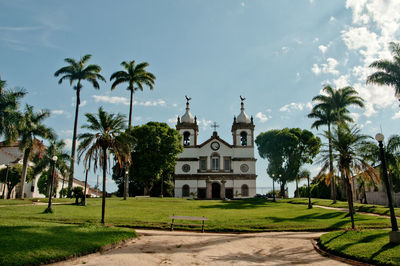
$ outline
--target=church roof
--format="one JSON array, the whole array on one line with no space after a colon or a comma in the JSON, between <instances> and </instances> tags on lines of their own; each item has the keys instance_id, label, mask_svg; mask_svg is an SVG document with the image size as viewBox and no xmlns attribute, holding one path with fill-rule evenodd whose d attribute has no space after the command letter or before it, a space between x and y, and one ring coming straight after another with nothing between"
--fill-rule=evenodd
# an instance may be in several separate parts
<instances>
[{"instance_id":1,"label":"church roof","mask_svg":"<svg viewBox=\"0 0 400 266\"><path fill-rule=\"evenodd\" d=\"M201 144L197 146L200 148L204 146L214 140L218 140L219 141L225 145L231 148L234 146L230 144L225 141L219 137L216 131L214 131L212 136L207 140Z\"/></svg>"},{"instance_id":2,"label":"church roof","mask_svg":"<svg viewBox=\"0 0 400 266\"><path fill-rule=\"evenodd\" d=\"M184 115L182 116L181 121L183 123L189 123L193 124L195 123L195 119L191 113L190 114L189 100L187 100L186 107L186 111Z\"/></svg>"},{"instance_id":3,"label":"church roof","mask_svg":"<svg viewBox=\"0 0 400 266\"><path fill-rule=\"evenodd\" d=\"M245 113L244 104L242 100L241 105L241 111L239 115L237 116L236 121L238 123L249 123L247 124L251 123L251 121L247 114Z\"/></svg>"}]
</instances>

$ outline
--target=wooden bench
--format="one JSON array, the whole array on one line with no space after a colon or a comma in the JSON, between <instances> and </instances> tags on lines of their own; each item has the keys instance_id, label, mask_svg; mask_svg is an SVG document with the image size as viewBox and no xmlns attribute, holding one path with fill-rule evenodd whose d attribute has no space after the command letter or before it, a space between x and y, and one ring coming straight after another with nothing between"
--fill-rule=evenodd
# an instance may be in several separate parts
<instances>
[{"instance_id":1,"label":"wooden bench","mask_svg":"<svg viewBox=\"0 0 400 266\"><path fill-rule=\"evenodd\" d=\"M171 224L170 230L173 231L174 229L174 225L184 225L195 226L200 226L201 224L202 230L203 234L204 233L205 221L208 220L205 216L201 217L181 216L177 216L173 215L168 217L171 219L172 219ZM176 220L191 220L202 221L202 223L200 224L176 224L175 221Z\"/></svg>"}]
</instances>

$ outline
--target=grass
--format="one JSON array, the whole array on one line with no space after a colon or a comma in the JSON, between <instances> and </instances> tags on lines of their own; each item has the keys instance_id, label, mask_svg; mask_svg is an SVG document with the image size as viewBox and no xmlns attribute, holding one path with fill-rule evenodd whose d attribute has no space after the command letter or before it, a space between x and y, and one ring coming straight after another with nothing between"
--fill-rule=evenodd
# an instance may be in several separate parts
<instances>
[{"instance_id":1,"label":"grass","mask_svg":"<svg viewBox=\"0 0 400 266\"><path fill-rule=\"evenodd\" d=\"M346 231L332 232L325 234L320 237L320 243L323 248L328 251L335 254L362 261L373 264L388 265L400 265L400 245L389 244L389 230L363 230L361 231Z\"/></svg>"},{"instance_id":2,"label":"grass","mask_svg":"<svg viewBox=\"0 0 400 266\"><path fill-rule=\"evenodd\" d=\"M26 199L22 200L16 199L0 199L0 206L7 205L30 205L34 203L35 202L42 202L46 203L48 202L48 198L37 198L33 199ZM75 201L75 199L63 198L62 199L58 198L51 199L53 203L74 203Z\"/></svg>"},{"instance_id":3,"label":"grass","mask_svg":"<svg viewBox=\"0 0 400 266\"><path fill-rule=\"evenodd\" d=\"M385 207L386 206L376 205L366 204L354 203L354 207L356 211L362 212L371 213L382 215L390 215L390 213L389 208ZM347 201L337 201L336 204L332 204L332 200L328 199L320 199L312 198L311 200L313 205L318 205L330 207L343 208L348 208L348 204ZM295 198L291 199L284 200L282 201L294 204L303 204L308 205L308 198ZM395 210L396 216L400 217L400 208L394 208Z\"/></svg>"},{"instance_id":4,"label":"grass","mask_svg":"<svg viewBox=\"0 0 400 266\"><path fill-rule=\"evenodd\" d=\"M6 219L0 219L0 240L1 244L0 253L0 265L37 265L66 259L72 256L82 255L98 251L102 246L118 243L122 240L132 238L136 236L134 230L127 228L106 227L97 225L90 225L86 224L78 225L68 225L55 223L31 221L23 219L14 220Z\"/></svg>"},{"instance_id":5,"label":"grass","mask_svg":"<svg viewBox=\"0 0 400 266\"><path fill-rule=\"evenodd\" d=\"M282 202L275 203L261 199L226 201L217 200L203 201L169 198L130 198L125 201L120 198L108 198L106 206L106 223L118 226L165 229L169 228L169 215L198 216L205 216L210 220L206 222L206 231L224 231L239 232L262 231L327 231L350 228L350 219L345 212L317 208L309 209L305 205ZM25 219L36 221L67 223L75 224L90 223L99 223L101 211L101 199L87 199L87 206L63 205L53 205L54 214L42 214L46 206L1 207L0 219L12 220ZM356 214L356 227L361 228L385 228L390 227L390 219ZM201 230L200 226L193 228L184 225L183 229Z\"/></svg>"},{"instance_id":6,"label":"grass","mask_svg":"<svg viewBox=\"0 0 400 266\"><path fill-rule=\"evenodd\" d=\"M102 246L118 242L135 236L134 230L126 227L168 229L170 222L169 215L198 216L205 216L209 219L206 223L206 230L220 232L224 231L237 232L264 231L329 231L350 228L350 220L345 212L318 208L308 209L306 205L283 202L271 202L264 199L258 199L227 201L215 200L203 201L169 198L130 198L125 201L120 198L108 198L106 206L106 226L99 225L101 210L101 199L92 198L87 200L87 206L78 206L70 204L53 205L54 213L50 214L43 213L47 206L30 205L22 206L15 206L9 204L0 208L0 242L3 246L0 250L0 265L43 264L77 255L85 254L99 250ZM390 226L390 220L386 218L355 214L357 228L386 228ZM187 225L174 228L179 229L201 230L201 227L193 227Z\"/></svg>"}]
</instances>

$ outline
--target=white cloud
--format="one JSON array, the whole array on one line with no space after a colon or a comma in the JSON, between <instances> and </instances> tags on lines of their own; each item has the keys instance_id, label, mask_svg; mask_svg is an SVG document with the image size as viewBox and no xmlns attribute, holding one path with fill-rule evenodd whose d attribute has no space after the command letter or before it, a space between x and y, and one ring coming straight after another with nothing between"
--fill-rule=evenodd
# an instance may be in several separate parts
<instances>
[{"instance_id":1,"label":"white cloud","mask_svg":"<svg viewBox=\"0 0 400 266\"><path fill-rule=\"evenodd\" d=\"M296 82L300 81L301 79L301 75L298 71L296 74Z\"/></svg>"},{"instance_id":2,"label":"white cloud","mask_svg":"<svg viewBox=\"0 0 400 266\"><path fill-rule=\"evenodd\" d=\"M367 125L372 123L372 121L370 120L368 120L364 123Z\"/></svg>"},{"instance_id":3,"label":"white cloud","mask_svg":"<svg viewBox=\"0 0 400 266\"><path fill-rule=\"evenodd\" d=\"M329 20L331 22L335 21L337 19L335 17L331 16Z\"/></svg>"},{"instance_id":4,"label":"white cloud","mask_svg":"<svg viewBox=\"0 0 400 266\"><path fill-rule=\"evenodd\" d=\"M121 104L129 106L130 104L128 98L124 97L113 96L101 95L93 95L92 97L94 98L95 102L104 102L114 104ZM159 100L149 101L135 101L134 100L133 105L138 106L166 106L166 101L162 99L157 99Z\"/></svg>"},{"instance_id":5,"label":"white cloud","mask_svg":"<svg viewBox=\"0 0 400 266\"><path fill-rule=\"evenodd\" d=\"M204 130L208 129L212 123L212 121L211 120L207 120L203 118L202 119L198 119L198 123L201 129Z\"/></svg>"},{"instance_id":6,"label":"white cloud","mask_svg":"<svg viewBox=\"0 0 400 266\"><path fill-rule=\"evenodd\" d=\"M337 60L333 58L327 58L327 63L325 64L321 64L320 66L317 64L313 64L312 71L315 75L319 75L320 73L338 75L339 73L339 72L336 68L338 65L339 64Z\"/></svg>"},{"instance_id":7,"label":"white cloud","mask_svg":"<svg viewBox=\"0 0 400 266\"><path fill-rule=\"evenodd\" d=\"M324 54L325 54L326 50L327 52L328 46L323 45L319 45L318 47L320 51Z\"/></svg>"},{"instance_id":8,"label":"white cloud","mask_svg":"<svg viewBox=\"0 0 400 266\"><path fill-rule=\"evenodd\" d=\"M280 111L283 112L291 112L292 110L297 111L301 111L306 108L310 110L312 109L312 105L311 102L303 103L298 103L292 102L292 103L284 105L284 106L280 108Z\"/></svg>"},{"instance_id":9,"label":"white cloud","mask_svg":"<svg viewBox=\"0 0 400 266\"><path fill-rule=\"evenodd\" d=\"M128 98L124 97L113 96L99 95L93 95L92 97L94 98L95 102L104 102L114 104L121 104L128 105L130 104Z\"/></svg>"},{"instance_id":10,"label":"white cloud","mask_svg":"<svg viewBox=\"0 0 400 266\"><path fill-rule=\"evenodd\" d=\"M80 107L81 107L85 106L87 103L86 99L85 101L84 99L82 102L81 100Z\"/></svg>"},{"instance_id":11,"label":"white cloud","mask_svg":"<svg viewBox=\"0 0 400 266\"><path fill-rule=\"evenodd\" d=\"M245 3L243 2L242 2L239 4L243 7L245 7Z\"/></svg>"},{"instance_id":12,"label":"white cloud","mask_svg":"<svg viewBox=\"0 0 400 266\"><path fill-rule=\"evenodd\" d=\"M289 50L290 49L286 46L283 46L281 47L282 53L287 53Z\"/></svg>"},{"instance_id":13,"label":"white cloud","mask_svg":"<svg viewBox=\"0 0 400 266\"><path fill-rule=\"evenodd\" d=\"M350 75L348 74L344 75L339 76L339 78L333 80L333 84L334 84L336 88L344 88L342 87L350 86L350 82L349 81Z\"/></svg>"},{"instance_id":14,"label":"white cloud","mask_svg":"<svg viewBox=\"0 0 400 266\"><path fill-rule=\"evenodd\" d=\"M58 115L66 114L67 113L63 110L53 110L52 109L51 114Z\"/></svg>"},{"instance_id":15,"label":"white cloud","mask_svg":"<svg viewBox=\"0 0 400 266\"><path fill-rule=\"evenodd\" d=\"M72 136L73 134L73 130L61 130L59 131L61 135L66 136Z\"/></svg>"},{"instance_id":16,"label":"white cloud","mask_svg":"<svg viewBox=\"0 0 400 266\"><path fill-rule=\"evenodd\" d=\"M353 119L355 123L356 122L357 122L359 118L361 115L362 114L357 113L353 113L353 112L349 114Z\"/></svg>"},{"instance_id":17,"label":"white cloud","mask_svg":"<svg viewBox=\"0 0 400 266\"><path fill-rule=\"evenodd\" d=\"M392 116L392 118L393 120L398 119L400 118L400 111L396 113Z\"/></svg>"},{"instance_id":18,"label":"white cloud","mask_svg":"<svg viewBox=\"0 0 400 266\"><path fill-rule=\"evenodd\" d=\"M258 112L255 117L259 119L261 123L265 123L268 119L268 117L264 114L262 112Z\"/></svg>"},{"instance_id":19,"label":"white cloud","mask_svg":"<svg viewBox=\"0 0 400 266\"><path fill-rule=\"evenodd\" d=\"M319 40L318 36L317 38L316 36L313 41L313 43L317 43Z\"/></svg>"}]
</instances>

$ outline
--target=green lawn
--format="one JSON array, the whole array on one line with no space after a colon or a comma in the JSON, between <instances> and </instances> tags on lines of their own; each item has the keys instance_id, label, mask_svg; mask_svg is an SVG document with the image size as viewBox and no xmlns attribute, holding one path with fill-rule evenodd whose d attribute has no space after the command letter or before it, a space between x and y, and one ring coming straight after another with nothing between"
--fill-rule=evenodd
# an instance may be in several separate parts
<instances>
[{"instance_id":1,"label":"green lawn","mask_svg":"<svg viewBox=\"0 0 400 266\"><path fill-rule=\"evenodd\" d=\"M292 230L296 231L311 230L332 230L350 227L350 220L345 212L315 208L309 210L305 205L280 202L275 203L261 199L226 201L215 200L204 201L168 198L161 199L157 198L131 198L126 201L119 198L108 198L106 209L106 223L119 226L168 229L170 221L169 216L174 214L188 216L205 216L210 219L206 223L206 231L232 231L236 232L251 231L277 231ZM63 205L53 205L54 214L43 214L44 206L1 207L0 219L28 219L32 221L39 221L69 223L99 223L101 211L101 199L88 199L87 206ZM389 219L356 214L356 227L361 228L385 228L390 226ZM201 228L192 228L198 230Z\"/></svg>"},{"instance_id":2,"label":"green lawn","mask_svg":"<svg viewBox=\"0 0 400 266\"><path fill-rule=\"evenodd\" d=\"M97 250L104 245L118 242L123 239L131 238L135 235L134 231L126 227L168 229L170 221L169 216L173 214L187 216L205 216L210 219L206 223L206 231L224 231L239 232L262 231L289 231L324 230L328 231L346 228L350 228L350 221L345 212L317 208L307 209L306 205L283 202L272 202L261 199L226 201L215 200L203 201L169 198L131 198L125 201L120 198L108 198L106 208L106 228L99 225L101 210L101 199L87 199L87 207L69 204L53 205L54 214L43 214L44 209L48 206L37 206L33 205L19 206L8 205L0 208L0 241L2 245L0 249L0 265L7 264L33 264L46 263L53 260L66 258L72 255L89 253ZM390 219L378 217L356 214L356 227L361 228L386 228L390 226ZM200 227L181 226L180 229L200 230Z\"/></svg>"},{"instance_id":3,"label":"green lawn","mask_svg":"<svg viewBox=\"0 0 400 266\"><path fill-rule=\"evenodd\" d=\"M355 206L356 211L371 213L373 213L383 215L390 215L390 213L389 208L385 207L386 206L376 205L366 204L354 203L354 208ZM312 198L311 200L313 205L318 205L330 207L344 208L348 208L348 204L347 201L337 201L337 203L336 204L332 204L332 200L328 199L320 199ZM282 201L285 202L296 204L303 204L307 205L308 203L308 198L295 198L291 199L287 199ZM395 208L395 210L396 216L400 217L400 208Z\"/></svg>"},{"instance_id":4,"label":"green lawn","mask_svg":"<svg viewBox=\"0 0 400 266\"><path fill-rule=\"evenodd\" d=\"M400 245L394 245L389 243L389 239L388 230L384 230L379 230L346 231L332 232L325 234L320 237L320 242L324 249L335 254L375 264L385 264L400 265Z\"/></svg>"},{"instance_id":5,"label":"green lawn","mask_svg":"<svg viewBox=\"0 0 400 266\"><path fill-rule=\"evenodd\" d=\"M13 220L11 219L0 219L0 241L1 245L0 252L0 265L37 265L65 259L69 257L91 253L100 250L100 248L106 245L117 243L125 239L136 237L134 230L127 228L108 227L84 224L80 225L68 225L55 223L32 221L24 219Z\"/></svg>"}]
</instances>

